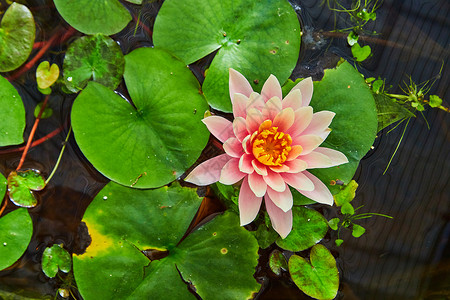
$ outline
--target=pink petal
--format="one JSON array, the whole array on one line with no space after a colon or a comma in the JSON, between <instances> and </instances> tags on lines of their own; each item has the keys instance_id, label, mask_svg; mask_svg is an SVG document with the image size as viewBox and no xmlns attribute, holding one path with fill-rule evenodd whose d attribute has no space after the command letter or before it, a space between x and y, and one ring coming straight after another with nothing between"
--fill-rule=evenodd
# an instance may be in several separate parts
<instances>
[{"instance_id":1,"label":"pink petal","mask_svg":"<svg viewBox=\"0 0 450 300\"><path fill-rule=\"evenodd\" d=\"M276 191L279 192L284 192L286 188L286 185L284 180L282 176L278 173L271 171L270 170L266 176L263 176L263 178L268 185L270 187Z\"/></svg>"},{"instance_id":2,"label":"pink petal","mask_svg":"<svg viewBox=\"0 0 450 300\"><path fill-rule=\"evenodd\" d=\"M252 164L252 159L253 161L254 157L253 155L245 154L241 156L239 162L239 169L240 171L245 173L250 174L254 172L254 168Z\"/></svg>"},{"instance_id":3,"label":"pink petal","mask_svg":"<svg viewBox=\"0 0 450 300\"><path fill-rule=\"evenodd\" d=\"M302 96L302 106L308 106L311 100L313 92L313 82L311 77L308 77L299 82L296 86L293 87L291 91L295 89L300 89Z\"/></svg>"},{"instance_id":4,"label":"pink petal","mask_svg":"<svg viewBox=\"0 0 450 300\"><path fill-rule=\"evenodd\" d=\"M308 127L304 130L303 134L313 134L318 135L322 133L326 130L327 130L331 122L335 115L335 113L334 112L326 111L319 111L321 112L314 113L311 122Z\"/></svg>"},{"instance_id":5,"label":"pink petal","mask_svg":"<svg viewBox=\"0 0 450 300\"><path fill-rule=\"evenodd\" d=\"M245 177L242 183L239 195L239 199L238 201L239 205L240 221L240 225L243 226L248 224L252 222L255 218L259 211L261 205L262 197L256 196L250 188L248 182L248 177Z\"/></svg>"},{"instance_id":6,"label":"pink petal","mask_svg":"<svg viewBox=\"0 0 450 300\"><path fill-rule=\"evenodd\" d=\"M300 135L300 136L293 138L293 144L302 146L303 150L300 155L305 155L310 153L320 145L323 141L323 139L316 135Z\"/></svg>"},{"instance_id":7,"label":"pink petal","mask_svg":"<svg viewBox=\"0 0 450 300\"><path fill-rule=\"evenodd\" d=\"M242 142L242 146L244 150L245 153L248 154L252 154L252 146L250 142L251 138L251 136L249 135L247 135Z\"/></svg>"},{"instance_id":8,"label":"pink petal","mask_svg":"<svg viewBox=\"0 0 450 300\"><path fill-rule=\"evenodd\" d=\"M285 164L281 165L283 166L270 166L269 168L273 171L279 173L283 172L287 172L291 169Z\"/></svg>"},{"instance_id":9,"label":"pink petal","mask_svg":"<svg viewBox=\"0 0 450 300\"><path fill-rule=\"evenodd\" d=\"M249 133L252 133L258 130L260 125L264 120L263 121L263 117L260 111L254 108L252 108L247 111L246 123L247 129Z\"/></svg>"},{"instance_id":10,"label":"pink petal","mask_svg":"<svg viewBox=\"0 0 450 300\"><path fill-rule=\"evenodd\" d=\"M268 174L267 167L263 164L258 161L257 159L253 159L251 163L256 173L260 174L258 175L267 176Z\"/></svg>"},{"instance_id":11,"label":"pink petal","mask_svg":"<svg viewBox=\"0 0 450 300\"><path fill-rule=\"evenodd\" d=\"M295 111L294 123L293 124L290 129L287 133L288 133L293 137L300 135L310 124L312 120L313 116L313 111L312 107L308 106L299 109Z\"/></svg>"},{"instance_id":12,"label":"pink petal","mask_svg":"<svg viewBox=\"0 0 450 300\"><path fill-rule=\"evenodd\" d=\"M290 161L296 159L302 152L303 151L303 147L299 145L293 145L295 146L291 146L291 149L287 156L286 161Z\"/></svg>"},{"instance_id":13,"label":"pink petal","mask_svg":"<svg viewBox=\"0 0 450 300\"><path fill-rule=\"evenodd\" d=\"M234 93L238 93L242 94L245 96L249 97L253 90L250 84L247 80L242 74L235 70L231 68L229 70L229 84L230 98L233 104Z\"/></svg>"},{"instance_id":14,"label":"pink petal","mask_svg":"<svg viewBox=\"0 0 450 300\"><path fill-rule=\"evenodd\" d=\"M242 143L236 138L230 138L223 144L223 148L228 155L232 157L239 158L244 154L244 151L242 147Z\"/></svg>"},{"instance_id":15,"label":"pink petal","mask_svg":"<svg viewBox=\"0 0 450 300\"><path fill-rule=\"evenodd\" d=\"M327 204L329 205L333 205L333 197L331 193L325 184L317 178L317 177L306 171L303 172L304 176L305 175L313 182L314 186L314 190L311 191L299 190L298 191L305 196L319 203Z\"/></svg>"},{"instance_id":16,"label":"pink petal","mask_svg":"<svg viewBox=\"0 0 450 300\"><path fill-rule=\"evenodd\" d=\"M184 181L193 183L194 184L202 186L208 185L219 181L221 171L225 164L232 158L226 154L222 154L212 158L202 163L192 170L189 174L184 180Z\"/></svg>"},{"instance_id":17,"label":"pink petal","mask_svg":"<svg viewBox=\"0 0 450 300\"><path fill-rule=\"evenodd\" d=\"M239 93L235 93L237 94L234 94L234 99L232 107L233 109L233 114L235 118L240 117L245 118L246 116L246 108L248 100L248 98L244 95Z\"/></svg>"},{"instance_id":18,"label":"pink petal","mask_svg":"<svg viewBox=\"0 0 450 300\"><path fill-rule=\"evenodd\" d=\"M281 111L282 106L280 98L276 97L273 97L267 101L262 109L262 112L263 120L274 120L275 116Z\"/></svg>"},{"instance_id":19,"label":"pink petal","mask_svg":"<svg viewBox=\"0 0 450 300\"><path fill-rule=\"evenodd\" d=\"M239 170L239 159L235 158L232 158L226 163L222 169L220 176L219 182L223 184L230 185L235 183L239 181L245 176L247 175Z\"/></svg>"},{"instance_id":20,"label":"pink petal","mask_svg":"<svg viewBox=\"0 0 450 300\"><path fill-rule=\"evenodd\" d=\"M255 92L252 92L247 102L246 109L247 111L252 108L254 108L260 111L261 111L265 104L265 103L262 96L259 94Z\"/></svg>"},{"instance_id":21,"label":"pink petal","mask_svg":"<svg viewBox=\"0 0 450 300\"><path fill-rule=\"evenodd\" d=\"M202 122L206 125L208 129L217 139L223 143L224 142L229 138L234 136L233 128L232 123L228 120L222 117L216 116L210 116L203 119Z\"/></svg>"},{"instance_id":22,"label":"pink petal","mask_svg":"<svg viewBox=\"0 0 450 300\"><path fill-rule=\"evenodd\" d=\"M333 149L323 147L319 147L314 150L314 151L325 155L330 158L331 162L331 166L335 166L340 165L346 163L348 163L348 160L346 156L341 152Z\"/></svg>"},{"instance_id":23,"label":"pink petal","mask_svg":"<svg viewBox=\"0 0 450 300\"><path fill-rule=\"evenodd\" d=\"M275 205L272 201L270 197L266 193L265 199L265 203L266 209L268 213L273 227L276 232L284 239L290 232L292 228L292 210L285 212Z\"/></svg>"},{"instance_id":24,"label":"pink petal","mask_svg":"<svg viewBox=\"0 0 450 300\"><path fill-rule=\"evenodd\" d=\"M300 159L306 162L308 167L308 169L321 168L327 168L332 166L332 162L330 158L322 153L316 152L317 149L312 152L308 154L300 156Z\"/></svg>"},{"instance_id":25,"label":"pink petal","mask_svg":"<svg viewBox=\"0 0 450 300\"><path fill-rule=\"evenodd\" d=\"M251 189L254 193L256 196L261 197L265 195L267 189L267 185L262 176L257 174L256 172L251 173L253 174L248 175L248 183Z\"/></svg>"},{"instance_id":26,"label":"pink petal","mask_svg":"<svg viewBox=\"0 0 450 300\"><path fill-rule=\"evenodd\" d=\"M293 205L293 199L292 194L289 188L288 189L287 185L284 192L278 192L269 187L267 187L267 193L274 204L280 208L285 212L290 211Z\"/></svg>"},{"instance_id":27,"label":"pink petal","mask_svg":"<svg viewBox=\"0 0 450 300\"><path fill-rule=\"evenodd\" d=\"M261 91L261 94L264 99L265 103L266 102L273 97L277 97L282 100L282 92L281 87L279 82L275 76L271 74L267 80L265 82Z\"/></svg>"},{"instance_id":28,"label":"pink petal","mask_svg":"<svg viewBox=\"0 0 450 300\"><path fill-rule=\"evenodd\" d=\"M301 172L305 170L309 167L307 163L301 159L296 159L294 160L285 162L285 163L289 168L288 173L296 173Z\"/></svg>"},{"instance_id":29,"label":"pink petal","mask_svg":"<svg viewBox=\"0 0 450 300\"><path fill-rule=\"evenodd\" d=\"M310 191L314 190L314 184L307 176L303 174L305 172L300 172L302 173L283 173L282 176L284 180L286 183L294 188L299 191Z\"/></svg>"},{"instance_id":30,"label":"pink petal","mask_svg":"<svg viewBox=\"0 0 450 300\"><path fill-rule=\"evenodd\" d=\"M284 109L279 113L275 116L272 126L277 127L278 127L278 131L285 132L292 126L294 122L295 116L294 110L291 108L288 108Z\"/></svg>"},{"instance_id":31,"label":"pink petal","mask_svg":"<svg viewBox=\"0 0 450 300\"><path fill-rule=\"evenodd\" d=\"M236 117L233 121L233 131L235 136L242 142L245 137L249 134L247 130L246 124L246 120L242 117Z\"/></svg>"},{"instance_id":32,"label":"pink petal","mask_svg":"<svg viewBox=\"0 0 450 300\"><path fill-rule=\"evenodd\" d=\"M290 107L295 111L302 107L302 95L299 89L294 89L289 92L289 93L282 101L282 108L284 109Z\"/></svg>"}]
</instances>

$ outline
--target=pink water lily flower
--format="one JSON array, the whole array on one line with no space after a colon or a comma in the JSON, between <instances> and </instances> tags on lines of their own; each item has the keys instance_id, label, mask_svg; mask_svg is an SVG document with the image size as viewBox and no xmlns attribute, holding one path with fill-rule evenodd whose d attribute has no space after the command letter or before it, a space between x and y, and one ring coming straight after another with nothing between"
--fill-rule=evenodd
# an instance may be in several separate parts
<instances>
[{"instance_id":1,"label":"pink water lily flower","mask_svg":"<svg viewBox=\"0 0 450 300\"><path fill-rule=\"evenodd\" d=\"M243 179L239 195L240 226L251 223L258 214L263 198L274 229L284 238L289 234L292 228L292 211L293 199L289 185L305 196L317 202L332 205L333 199L328 187L306 169L326 168L349 162L344 154L335 150L319 146L327 137L331 130L328 127L336 113L328 111L313 112L313 108L309 105L313 92L313 83L311 78L306 78L293 87L287 96L283 99L280 84L275 76L271 75L264 84L260 95L256 93L244 76L235 70L230 69L229 86L234 118L233 123L220 116L207 116L203 122L214 136L223 143L225 153L208 160L199 165L184 180L202 186L218 182L228 185L234 184Z\"/></svg>"}]
</instances>

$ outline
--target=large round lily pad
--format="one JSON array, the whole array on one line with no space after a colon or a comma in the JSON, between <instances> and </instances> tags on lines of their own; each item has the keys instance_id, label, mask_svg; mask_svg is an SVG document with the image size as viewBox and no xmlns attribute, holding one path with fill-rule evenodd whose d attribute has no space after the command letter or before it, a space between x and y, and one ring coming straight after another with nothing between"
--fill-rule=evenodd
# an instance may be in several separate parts
<instances>
[{"instance_id":1,"label":"large round lily pad","mask_svg":"<svg viewBox=\"0 0 450 300\"><path fill-rule=\"evenodd\" d=\"M297 15L287 0L274 1L268 0L259 1L237 0L166 0L159 12L155 22L153 39L155 45L166 48L188 64L196 61L215 51L218 51L208 71L202 88L210 105L215 108L224 111L231 112L231 104L228 88L229 68L233 68L239 71L249 79L256 91L261 90L262 84L270 74L274 74L282 82L286 81L296 64L298 58L300 43L300 28Z\"/></svg>"},{"instance_id":2,"label":"large round lily pad","mask_svg":"<svg viewBox=\"0 0 450 300\"><path fill-rule=\"evenodd\" d=\"M31 239L33 228L31 218L26 208L20 208L0 217L0 270L10 266L11 265L20 258L25 251Z\"/></svg>"},{"instance_id":3,"label":"large round lily pad","mask_svg":"<svg viewBox=\"0 0 450 300\"><path fill-rule=\"evenodd\" d=\"M32 50L35 38L35 26L34 19L30 10L25 6L14 1L6 11L1 21L0 30L0 72L5 72L13 70L19 67L26 61Z\"/></svg>"},{"instance_id":4,"label":"large round lily pad","mask_svg":"<svg viewBox=\"0 0 450 300\"><path fill-rule=\"evenodd\" d=\"M319 178L330 190L335 195L339 190L339 185L333 185L335 180L340 180L347 184L349 183L356 171L359 162L370 149L376 137L378 120L376 107L374 98L370 90L361 74L351 66L348 62L343 61L334 69L325 70L325 74L322 80L314 83L314 91L310 105L312 106L315 112L326 110L334 112L336 114L330 126L331 132L325 141L321 146L338 150L345 154L349 161L348 163L331 168L319 169L312 169L311 172ZM303 205L315 202L309 199L292 189L295 203ZM295 83L291 83L282 88L285 95Z\"/></svg>"},{"instance_id":5,"label":"large round lily pad","mask_svg":"<svg viewBox=\"0 0 450 300\"><path fill-rule=\"evenodd\" d=\"M0 147L3 146L13 145L23 143L23 134L25 127L25 109L21 98L14 86L6 79L0 75Z\"/></svg>"},{"instance_id":6,"label":"large round lily pad","mask_svg":"<svg viewBox=\"0 0 450 300\"><path fill-rule=\"evenodd\" d=\"M200 122L207 107L205 99L199 92L198 81L183 63L164 51L151 48L140 48L125 56L126 63L124 77L133 105L109 89L95 82L90 82L75 100L72 110L72 124L77 142L82 152L95 167L108 178L121 184L138 188L150 188L162 186L178 178L196 161L207 142L209 136L208 129Z\"/></svg>"},{"instance_id":7,"label":"large round lily pad","mask_svg":"<svg viewBox=\"0 0 450 300\"><path fill-rule=\"evenodd\" d=\"M88 208L83 218L87 226L92 242L84 254L73 257L73 268L78 287L84 299L196 299L188 290L186 282L191 283L203 299L245 299L259 288L253 276L258 257L258 245L250 233L240 226L238 218L235 214L229 213L219 216L196 230L181 241L201 202L194 189L182 188L177 184L153 190L140 190L128 188L111 182L99 193ZM152 253L151 260L142 253Z\"/></svg>"},{"instance_id":8,"label":"large round lily pad","mask_svg":"<svg viewBox=\"0 0 450 300\"><path fill-rule=\"evenodd\" d=\"M116 89L122 79L125 61L120 46L114 40L107 36L100 34L89 36L83 36L72 43L67 49L63 65L64 77L64 82L67 88L74 93L86 87L88 81L92 80L102 84L111 89Z\"/></svg>"},{"instance_id":9,"label":"large round lily pad","mask_svg":"<svg viewBox=\"0 0 450 300\"><path fill-rule=\"evenodd\" d=\"M79 31L86 34L102 33L106 35L111 35L119 32L126 27L131 20L131 16L127 9L117 0L103 0L99 1L85 0L67 1L69 0L54 0L55 7L66 22Z\"/></svg>"}]
</instances>

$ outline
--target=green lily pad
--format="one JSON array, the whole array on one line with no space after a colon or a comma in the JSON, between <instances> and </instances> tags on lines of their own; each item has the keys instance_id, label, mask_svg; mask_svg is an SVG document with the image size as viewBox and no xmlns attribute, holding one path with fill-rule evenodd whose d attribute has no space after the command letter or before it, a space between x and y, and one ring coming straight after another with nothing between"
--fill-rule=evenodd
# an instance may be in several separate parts
<instances>
[{"instance_id":1,"label":"green lily pad","mask_svg":"<svg viewBox=\"0 0 450 300\"><path fill-rule=\"evenodd\" d=\"M31 170L19 171L14 171L10 173L7 180L8 186L9 197L12 202L18 206L25 207L33 207L37 205L37 201L32 191L38 191L42 190L45 186L45 181L39 171L30 169Z\"/></svg>"},{"instance_id":2,"label":"green lily pad","mask_svg":"<svg viewBox=\"0 0 450 300\"><path fill-rule=\"evenodd\" d=\"M298 58L300 43L300 28L297 16L289 2L285 0L276 1L218 0L205 1L201 0L170 0L164 2L155 21L153 40L155 45L165 48L188 64L192 63L218 50L207 72L202 89L210 105L214 108L222 111L231 112L231 104L228 85L229 68L234 68L248 78L255 91L261 91L262 83L272 74L276 75L280 82L287 80L296 64Z\"/></svg>"},{"instance_id":3,"label":"green lily pad","mask_svg":"<svg viewBox=\"0 0 450 300\"><path fill-rule=\"evenodd\" d=\"M36 76L38 87L41 89L46 89L48 88L55 83L59 76L60 71L58 65L53 63L50 67L50 63L47 61L42 61L38 66L36 72Z\"/></svg>"},{"instance_id":4,"label":"green lily pad","mask_svg":"<svg viewBox=\"0 0 450 300\"><path fill-rule=\"evenodd\" d=\"M19 208L5 215L0 218L0 270L7 268L20 258L27 248L31 238L33 230L32 221L26 208Z\"/></svg>"},{"instance_id":5,"label":"green lily pad","mask_svg":"<svg viewBox=\"0 0 450 300\"><path fill-rule=\"evenodd\" d=\"M0 111L0 146L16 145L24 142L23 135L25 127L25 109L21 98L14 86L6 79L0 75L0 107L2 108Z\"/></svg>"},{"instance_id":6,"label":"green lily pad","mask_svg":"<svg viewBox=\"0 0 450 300\"><path fill-rule=\"evenodd\" d=\"M42 258L42 269L45 275L52 278L55 277L58 272L58 269L65 273L69 273L72 267L72 262L70 254L63 248L62 244L56 244L51 247L47 247L44 251Z\"/></svg>"},{"instance_id":7,"label":"green lily pad","mask_svg":"<svg viewBox=\"0 0 450 300\"><path fill-rule=\"evenodd\" d=\"M363 61L369 57L371 53L371 49L369 45L362 47L357 43L356 43L352 45L351 50L353 55L358 62L362 62Z\"/></svg>"},{"instance_id":8,"label":"green lily pad","mask_svg":"<svg viewBox=\"0 0 450 300\"><path fill-rule=\"evenodd\" d=\"M356 195L356 189L358 188L358 184L355 180L351 180L348 184L342 187L340 191L336 194L334 196L334 200L337 206L342 206L343 204L351 202L355 197Z\"/></svg>"},{"instance_id":9,"label":"green lily pad","mask_svg":"<svg viewBox=\"0 0 450 300\"><path fill-rule=\"evenodd\" d=\"M35 38L35 26L34 19L30 10L25 5L13 2L5 12L1 21L0 30L0 72L7 72L15 69L21 66L28 58L32 50Z\"/></svg>"},{"instance_id":10,"label":"green lily pad","mask_svg":"<svg viewBox=\"0 0 450 300\"><path fill-rule=\"evenodd\" d=\"M258 257L258 245L250 233L240 226L237 215L229 213L219 216L197 229L180 242L185 233L201 202L194 189L181 187L177 184L152 190L140 190L128 188L111 182L97 195L86 211L83 220L87 225L92 242L84 254L73 256L74 273L79 290L84 299L196 299L189 291L185 282L192 284L199 295L205 299L245 299L259 288L253 276ZM240 272L228 272L231 268Z\"/></svg>"},{"instance_id":11,"label":"green lily pad","mask_svg":"<svg viewBox=\"0 0 450 300\"><path fill-rule=\"evenodd\" d=\"M273 272L277 275L280 276L283 270L286 271L288 268L288 266L285 258L281 251L280 251L276 249L270 254L269 262L269 266L272 271Z\"/></svg>"},{"instance_id":12,"label":"green lily pad","mask_svg":"<svg viewBox=\"0 0 450 300\"><path fill-rule=\"evenodd\" d=\"M328 230L328 222L320 213L315 210L304 207L299 207L295 206L292 208L293 218L293 225L292 230L285 239L279 238L276 242L278 246L284 249L295 252L306 250L323 239Z\"/></svg>"},{"instance_id":13,"label":"green lily pad","mask_svg":"<svg viewBox=\"0 0 450 300\"><path fill-rule=\"evenodd\" d=\"M416 116L413 113L404 107L397 103L389 97L383 94L374 94L374 96L376 103L378 121L378 125L377 130L378 132L392 124L403 119Z\"/></svg>"},{"instance_id":14,"label":"green lily pad","mask_svg":"<svg viewBox=\"0 0 450 300\"><path fill-rule=\"evenodd\" d=\"M334 69L325 70L325 74L322 80L318 82L314 82L314 91L310 105L312 106L315 112L326 110L337 113L336 114L330 126L331 130L330 134L321 146L337 150L345 154L349 162L345 164L334 167L322 169L315 169L309 170L315 175L328 187L332 194L337 194L340 190L340 186L335 184L335 181L340 180L347 184L349 183L356 171L359 162L370 149L375 139L377 131L377 112L375 102L372 93L360 73L353 68L348 62L343 61ZM295 190L291 188L294 198L294 204L303 205L315 203L303 196Z\"/></svg>"},{"instance_id":15,"label":"green lily pad","mask_svg":"<svg viewBox=\"0 0 450 300\"><path fill-rule=\"evenodd\" d=\"M162 186L178 178L197 160L209 138L209 132L201 122L204 113L207 109L206 101L199 91L198 81L184 64L164 51L152 48L140 48L125 56L126 63L124 78L134 106L109 89L95 82L90 82L75 100L72 110L72 125L78 145L83 153L96 169L112 180L124 185L140 188L150 188Z\"/></svg>"},{"instance_id":16,"label":"green lily pad","mask_svg":"<svg viewBox=\"0 0 450 300\"><path fill-rule=\"evenodd\" d=\"M0 172L0 199L3 199L6 192L7 186L7 181L5 177Z\"/></svg>"},{"instance_id":17,"label":"green lily pad","mask_svg":"<svg viewBox=\"0 0 450 300\"><path fill-rule=\"evenodd\" d=\"M79 91L86 87L88 81L95 81L113 90L118 86L122 79L124 68L125 60L119 45L114 40L107 36L100 34L89 36L83 36L72 43L67 49L63 65L64 75L64 82L67 88L74 93Z\"/></svg>"},{"instance_id":18,"label":"green lily pad","mask_svg":"<svg viewBox=\"0 0 450 300\"><path fill-rule=\"evenodd\" d=\"M293 281L304 293L314 298L323 300L332 299L336 296L339 285L339 275L335 259L325 246L318 244L312 248L310 256L310 262L299 256L295 255L291 256L289 260L289 270Z\"/></svg>"},{"instance_id":19,"label":"green lily pad","mask_svg":"<svg viewBox=\"0 0 450 300\"><path fill-rule=\"evenodd\" d=\"M131 16L127 9L117 0L104 0L100 1L84 0L71 1L63 0L54 0L55 7L67 23L79 31L85 34L92 34L101 33L107 35L111 35L119 32L126 27L131 20Z\"/></svg>"}]
</instances>

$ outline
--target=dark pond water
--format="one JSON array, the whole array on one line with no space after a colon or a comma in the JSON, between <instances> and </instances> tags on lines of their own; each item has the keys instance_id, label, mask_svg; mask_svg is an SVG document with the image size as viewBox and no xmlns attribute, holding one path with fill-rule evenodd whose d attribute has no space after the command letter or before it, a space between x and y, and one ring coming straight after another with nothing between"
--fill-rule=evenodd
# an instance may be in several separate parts
<instances>
[{"instance_id":1,"label":"dark pond water","mask_svg":"<svg viewBox=\"0 0 450 300\"><path fill-rule=\"evenodd\" d=\"M399 149L388 171L382 174L401 136L403 125L388 134L386 130L381 132L375 142L374 147L363 160L355 176L359 184L354 207L364 205L360 212L377 212L394 216L393 220L377 217L359 222L368 230L361 238L356 239L344 233L344 244L337 249L330 240L334 232L324 241L337 259L342 284L337 299L450 299L450 193L450 155L449 114L436 109L426 109L424 116L430 125L430 130L422 116L410 121ZM386 0L377 11L377 19L366 26L369 31L377 31L379 35L366 35L361 38L372 47L373 56L358 67L365 76L384 77L394 92L400 92L398 86L410 76L414 82L421 83L437 75L443 63L442 74L431 89L430 94L439 94L448 108L449 82L450 1L446 0ZM84 242L78 233L79 223L86 208L94 196L108 181L85 160L72 137L56 174L46 189L38 194L40 203L36 208L30 209L34 226L33 238L24 256L10 268L0 272L0 298L13 299L7 292L14 292L28 297L53 298L59 281L48 280L40 270L40 258L45 247L54 243L63 243L70 250L77 251ZM329 31L352 26L348 16L344 13L332 14L322 0L291 0L292 4L301 18L304 32L300 61L293 74L293 78L311 76L320 80L324 68L333 66L339 56L351 60L351 53L344 37ZM67 122L74 96L52 94L50 105L54 112L52 118L41 120L35 139L42 137L61 126L65 126L63 132L30 150L24 167L38 169L48 176L57 158L61 145L67 133ZM258 299L308 299L289 280L287 274L277 277L267 269L267 258L271 249L261 252L261 264L256 275L264 284ZM134 36L135 21L114 37L120 44L125 54L141 46L151 46L151 31L155 16L162 1L144 4L140 19L148 29L139 26ZM52 1L24 1L32 10L38 25L38 40L46 40L64 24L52 6ZM35 68L14 82L25 103L27 114L26 139L34 120L32 110L43 98L31 84ZM8 152L15 148L2 148L0 152L0 172L6 175L18 165L21 152ZM56 46L42 59L50 59L62 66L62 52L71 40ZM330 218L336 214L335 208L326 208L325 215ZM198 74L206 60L191 68ZM134 15L138 15L139 7L127 4ZM8 206L7 211L13 210L13 206Z\"/></svg>"}]
</instances>

